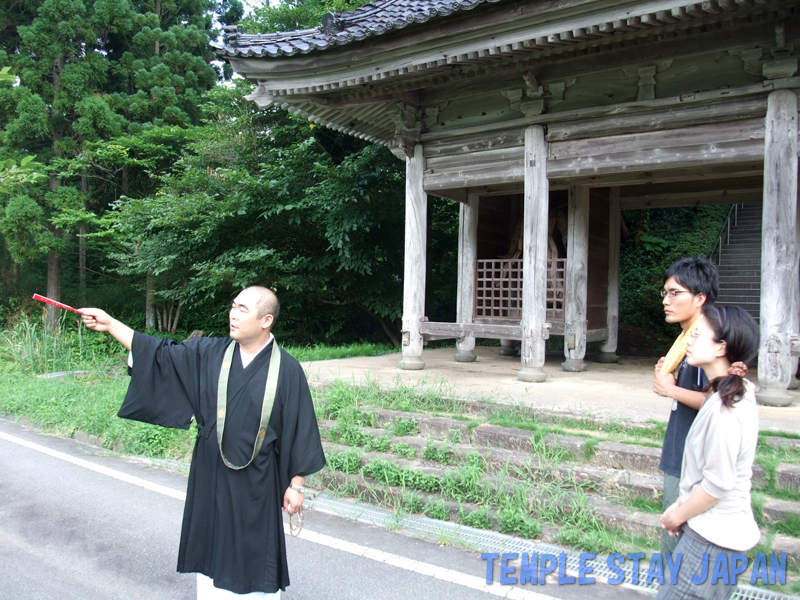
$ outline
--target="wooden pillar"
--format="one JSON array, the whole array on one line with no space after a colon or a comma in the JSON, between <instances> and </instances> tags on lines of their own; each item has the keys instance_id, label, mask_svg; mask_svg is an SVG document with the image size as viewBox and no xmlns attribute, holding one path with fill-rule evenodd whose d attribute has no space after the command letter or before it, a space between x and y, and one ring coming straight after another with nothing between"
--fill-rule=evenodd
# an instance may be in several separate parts
<instances>
[{"instance_id":1,"label":"wooden pillar","mask_svg":"<svg viewBox=\"0 0 800 600\"><path fill-rule=\"evenodd\" d=\"M791 379L790 331L795 318L791 314L797 311L796 303L791 297L797 284L792 281L798 277L795 259L798 165L797 159L798 103L796 94L788 90L778 90L769 94L765 127L764 183L762 235L760 326L761 337L759 355L758 377L762 390L756 395L760 403L775 406L788 406L793 400L786 390Z\"/></svg>"},{"instance_id":2,"label":"wooden pillar","mask_svg":"<svg viewBox=\"0 0 800 600\"><path fill-rule=\"evenodd\" d=\"M466 204L461 204L459 218L458 265L457 323L471 323L473 319L474 307L475 279L475 262L477 258L477 242L479 199L478 194L468 194ZM458 362L472 362L476 360L474 336L466 336L457 341L457 351L454 358Z\"/></svg>"},{"instance_id":3,"label":"wooden pillar","mask_svg":"<svg viewBox=\"0 0 800 600\"><path fill-rule=\"evenodd\" d=\"M790 315L792 319L791 324L791 333L796 336L800 334L800 192L796 201L795 240L795 247L793 271L795 275L792 280L793 286L791 294L792 305ZM790 379L789 389L796 390L800 387L800 380L797 379L798 361L798 357L793 356L790 364L791 380Z\"/></svg>"},{"instance_id":4,"label":"wooden pillar","mask_svg":"<svg viewBox=\"0 0 800 600\"><path fill-rule=\"evenodd\" d=\"M424 314L426 259L426 231L427 195L423 187L423 174L425 167L422 144L415 144L413 156L407 157L406 186L405 249L404 260L404 284L402 330L402 358L400 368L410 370L421 370L426 365L421 359L423 342L420 330L420 320Z\"/></svg>"},{"instance_id":5,"label":"wooden pillar","mask_svg":"<svg viewBox=\"0 0 800 600\"><path fill-rule=\"evenodd\" d=\"M596 361L603 363L614 363L618 361L618 357L616 353L618 342L619 308L619 275L621 218L620 205L620 187L612 187L610 191L609 226L608 270L607 313L606 325L610 335L600 348L601 351Z\"/></svg>"},{"instance_id":6,"label":"wooden pillar","mask_svg":"<svg viewBox=\"0 0 800 600\"><path fill-rule=\"evenodd\" d=\"M549 185L546 172L547 148L544 136L544 128L540 125L531 125L525 131L524 166L523 285L523 298L521 328L521 356L522 368L518 375L519 380L529 382L542 382L547 378L543 369L545 357L545 344L547 335L546 318L546 294L548 231Z\"/></svg>"},{"instance_id":7,"label":"wooden pillar","mask_svg":"<svg viewBox=\"0 0 800 600\"><path fill-rule=\"evenodd\" d=\"M566 360L561 364L564 371L577 372L583 371L587 368L584 359L586 348L587 314L587 294L589 223L589 186L570 186L568 205L568 235L565 292L565 324L564 351Z\"/></svg>"}]
</instances>

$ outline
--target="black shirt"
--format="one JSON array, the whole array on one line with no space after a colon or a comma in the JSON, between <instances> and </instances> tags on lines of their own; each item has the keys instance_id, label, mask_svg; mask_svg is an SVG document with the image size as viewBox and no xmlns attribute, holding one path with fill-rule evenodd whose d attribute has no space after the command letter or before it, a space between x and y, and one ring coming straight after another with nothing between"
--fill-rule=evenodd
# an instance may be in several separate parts
<instances>
[{"instance_id":1,"label":"black shirt","mask_svg":"<svg viewBox=\"0 0 800 600\"><path fill-rule=\"evenodd\" d=\"M673 399L673 403L665 435L659 469L665 473L679 478L681 474L682 463L686 437L699 411ZM702 391L709 383L702 369L688 365L685 356L679 367L676 379L676 385L681 388L694 391Z\"/></svg>"}]
</instances>

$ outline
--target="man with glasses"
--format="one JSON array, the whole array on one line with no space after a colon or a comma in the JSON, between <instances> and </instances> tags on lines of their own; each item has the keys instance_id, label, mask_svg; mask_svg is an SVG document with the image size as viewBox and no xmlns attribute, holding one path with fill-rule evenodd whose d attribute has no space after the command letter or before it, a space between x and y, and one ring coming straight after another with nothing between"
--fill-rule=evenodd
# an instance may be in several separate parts
<instances>
[{"instance_id":1,"label":"man with glasses","mask_svg":"<svg viewBox=\"0 0 800 600\"><path fill-rule=\"evenodd\" d=\"M716 266L705 257L688 257L675 262L666 272L661 296L667 322L680 324L682 332L667 356L660 359L656 365L653 386L654 392L671 400L671 408L659 468L664 474L663 509L667 509L678 499L682 464L686 436L705 398L704 389L708 381L702 370L688 365L685 359L686 344L695 324L702 317L702 306L707 303L713 304L717 297L719 274ZM677 543L677 537L664 530L662 534L661 553L673 552Z\"/></svg>"}]
</instances>

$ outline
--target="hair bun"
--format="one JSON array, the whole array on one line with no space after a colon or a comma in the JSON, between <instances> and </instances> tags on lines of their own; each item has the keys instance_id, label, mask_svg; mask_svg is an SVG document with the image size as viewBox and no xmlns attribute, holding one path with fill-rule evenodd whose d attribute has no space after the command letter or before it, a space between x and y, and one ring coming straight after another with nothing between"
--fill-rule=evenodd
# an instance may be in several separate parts
<instances>
[{"instance_id":1,"label":"hair bun","mask_svg":"<svg viewBox=\"0 0 800 600\"><path fill-rule=\"evenodd\" d=\"M739 361L735 362L729 367L728 372L729 375L735 375L742 378L746 376L748 369L747 365L744 362Z\"/></svg>"}]
</instances>

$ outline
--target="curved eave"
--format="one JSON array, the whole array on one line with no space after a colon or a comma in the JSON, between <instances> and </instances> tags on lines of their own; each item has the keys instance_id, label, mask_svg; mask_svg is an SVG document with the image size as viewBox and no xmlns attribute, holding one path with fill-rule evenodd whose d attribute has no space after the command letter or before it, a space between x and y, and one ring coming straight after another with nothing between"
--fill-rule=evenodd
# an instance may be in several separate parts
<instances>
[{"instance_id":1,"label":"curved eave","mask_svg":"<svg viewBox=\"0 0 800 600\"><path fill-rule=\"evenodd\" d=\"M505 61L542 54L567 53L578 48L608 45L620 41L652 36L671 29L692 28L700 24L765 12L776 6L791 4L788 0L775 0L766 5L753 4L753 0L713 0L698 4L681 4L667 0L653 0L632 5L620 2L613 6L603 3L601 7L577 14L576 10L550 13L459 35L432 38L424 43L410 44L362 57L351 49L326 54L323 60L310 56L267 58L246 57L228 58L235 72L258 83L264 92L279 95L310 94L381 83L407 81L413 78L426 77L459 69L479 68L482 63Z\"/></svg>"},{"instance_id":2,"label":"curved eave","mask_svg":"<svg viewBox=\"0 0 800 600\"><path fill-rule=\"evenodd\" d=\"M241 57L246 58L291 56L326 50L335 46L341 46L375 37L413 25L426 23L435 17L445 17L457 12L470 10L483 4L500 2L503 0L433 0L428 6L408 7L395 7L395 0L386 0L381 2L372 3L348 13L342 13L335 16L343 25L342 31L326 32L321 25L312 29L266 34L237 34L227 37L233 43L212 44L219 57L224 59Z\"/></svg>"},{"instance_id":3,"label":"curved eave","mask_svg":"<svg viewBox=\"0 0 800 600\"><path fill-rule=\"evenodd\" d=\"M381 102L365 105L359 109L352 109L347 111L320 106L312 100L288 98L262 95L257 91L246 97L262 107L275 106L302 117L316 124L374 143L390 146L394 145L394 139L395 126L389 116L390 102Z\"/></svg>"}]
</instances>

